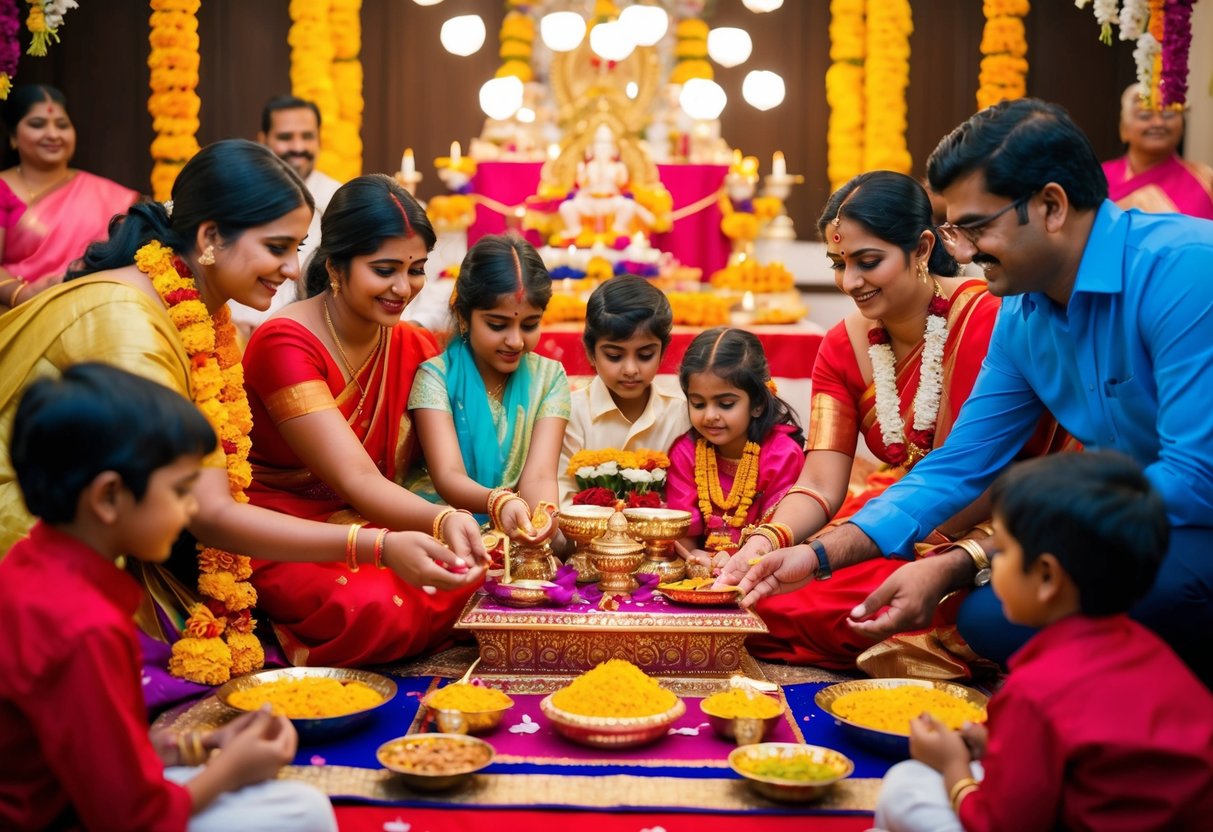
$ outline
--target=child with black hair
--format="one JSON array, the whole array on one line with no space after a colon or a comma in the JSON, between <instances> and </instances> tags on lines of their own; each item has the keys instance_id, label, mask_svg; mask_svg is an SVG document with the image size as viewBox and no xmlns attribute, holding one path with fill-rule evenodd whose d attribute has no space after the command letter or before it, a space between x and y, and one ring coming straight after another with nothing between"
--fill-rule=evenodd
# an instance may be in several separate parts
<instances>
[{"instance_id":1,"label":"child with black hair","mask_svg":"<svg viewBox=\"0 0 1213 832\"><path fill-rule=\"evenodd\" d=\"M41 378L27 388L15 412L11 457L28 510L40 520L0 563L0 773L0 828L21 830L50 828L231 830L336 830L335 818L326 796L307 784L273 779L294 756L298 737L289 720L264 711L245 715L210 733L149 734L140 680L140 651L132 618L142 598L138 584L120 567L124 556L159 564L198 507L191 492L204 457L216 448L216 433L195 405L166 387L103 364L78 364L57 379Z\"/></svg>"},{"instance_id":2,"label":"child with black hair","mask_svg":"<svg viewBox=\"0 0 1213 832\"><path fill-rule=\"evenodd\" d=\"M995 543L992 584L1009 621L1041 629L1011 659L1008 681L990 701L988 728L970 725L955 733L925 713L911 724L910 747L914 760L896 765L886 776L876 815L876 826L888 830L1206 829L1213 814L1213 696L1161 639L1125 614L1153 583L1168 542L1169 529L1164 501L1134 462L1118 453L1051 455L1020 464L998 479L992 489Z\"/></svg>"},{"instance_id":3,"label":"child with black hair","mask_svg":"<svg viewBox=\"0 0 1213 832\"><path fill-rule=\"evenodd\" d=\"M659 368L670 344L673 315L669 300L649 280L628 274L608 280L595 289L588 300L583 340L588 358L596 373L589 385L571 393L571 415L565 432L560 463L560 505L568 507L577 488L575 479L567 470L570 458L583 449L616 448L622 450L650 449L667 453L674 441L690 428L684 393L672 378L658 377Z\"/></svg>"},{"instance_id":4,"label":"child with black hair","mask_svg":"<svg viewBox=\"0 0 1213 832\"><path fill-rule=\"evenodd\" d=\"M692 522L681 544L689 565L720 570L741 544L743 532L760 524L761 533L781 536L782 546L791 545L791 530L766 523L788 489L794 485L804 463L804 434L791 407L778 396L761 343L754 333L720 326L698 334L687 349L678 374L687 401L692 429L671 447L667 491L667 506L691 512Z\"/></svg>"}]
</instances>

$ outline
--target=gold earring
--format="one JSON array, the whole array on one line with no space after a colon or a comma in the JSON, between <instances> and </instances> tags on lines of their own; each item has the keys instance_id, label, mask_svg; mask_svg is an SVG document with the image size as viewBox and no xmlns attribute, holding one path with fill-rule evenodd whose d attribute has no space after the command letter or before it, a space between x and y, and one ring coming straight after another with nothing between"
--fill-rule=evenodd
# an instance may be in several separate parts
<instances>
[{"instance_id":1,"label":"gold earring","mask_svg":"<svg viewBox=\"0 0 1213 832\"><path fill-rule=\"evenodd\" d=\"M198 258L199 265L208 266L214 265L215 261L214 245L208 245L206 248Z\"/></svg>"},{"instance_id":2,"label":"gold earring","mask_svg":"<svg viewBox=\"0 0 1213 832\"><path fill-rule=\"evenodd\" d=\"M929 282L930 278L928 264L925 258L919 261L917 272L918 279L925 284Z\"/></svg>"},{"instance_id":3,"label":"gold earring","mask_svg":"<svg viewBox=\"0 0 1213 832\"><path fill-rule=\"evenodd\" d=\"M340 294L341 287L339 281L334 279L330 281L330 288L331 294L335 297Z\"/></svg>"}]
</instances>

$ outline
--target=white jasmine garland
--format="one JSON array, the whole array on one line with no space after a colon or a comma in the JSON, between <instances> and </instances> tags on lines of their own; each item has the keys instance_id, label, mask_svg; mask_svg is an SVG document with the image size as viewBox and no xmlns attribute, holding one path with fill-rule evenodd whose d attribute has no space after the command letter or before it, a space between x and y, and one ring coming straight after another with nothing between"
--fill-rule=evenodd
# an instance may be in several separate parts
<instances>
[{"instance_id":1,"label":"white jasmine garland","mask_svg":"<svg viewBox=\"0 0 1213 832\"><path fill-rule=\"evenodd\" d=\"M1138 40L1145 33L1149 15L1149 9L1148 0L1124 0L1123 6L1120 12L1120 22L1119 39L1123 41Z\"/></svg>"},{"instance_id":2,"label":"white jasmine garland","mask_svg":"<svg viewBox=\"0 0 1213 832\"><path fill-rule=\"evenodd\" d=\"M1138 38L1133 53L1136 69L1137 79L1145 98L1149 96L1152 88L1154 59L1160 50L1160 44L1151 33L1147 32Z\"/></svg>"},{"instance_id":3,"label":"white jasmine garland","mask_svg":"<svg viewBox=\"0 0 1213 832\"><path fill-rule=\"evenodd\" d=\"M914 411L913 427L917 431L931 430L937 420L942 391L942 368L944 349L948 335L946 316L928 314L924 335L924 344L920 362L919 382L913 403ZM887 343L869 344L868 354L873 368L873 380L876 396L875 406L882 439L886 447L896 444L906 444L905 425L900 412L900 397L896 385L896 360L891 344Z\"/></svg>"},{"instance_id":4,"label":"white jasmine garland","mask_svg":"<svg viewBox=\"0 0 1213 832\"><path fill-rule=\"evenodd\" d=\"M64 16L67 10L79 8L77 0L44 0L43 5L43 11L46 24L48 29L52 31L56 30L62 25Z\"/></svg>"}]
</instances>

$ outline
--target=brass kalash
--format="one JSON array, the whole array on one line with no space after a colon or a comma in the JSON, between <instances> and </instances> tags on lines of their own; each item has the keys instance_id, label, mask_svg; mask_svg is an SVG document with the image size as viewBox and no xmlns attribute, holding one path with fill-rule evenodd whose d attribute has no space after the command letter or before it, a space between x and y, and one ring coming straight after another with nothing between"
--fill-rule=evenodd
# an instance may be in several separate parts
<instances>
[{"instance_id":1,"label":"brass kalash","mask_svg":"<svg viewBox=\"0 0 1213 832\"><path fill-rule=\"evenodd\" d=\"M511 608L481 593L471 597L455 628L472 631L479 645L481 675L538 680L575 676L610 658L624 658L652 675L709 680L716 680L741 672L761 678L761 670L745 650L744 641L749 634L768 632L756 614L735 605L716 607L679 606L657 597L633 602L637 575L658 574L660 582L673 581L681 562L673 552L673 541L684 535L691 520L689 513L662 509L629 509L588 512L575 509L557 516L561 530L584 551L585 559L600 575L598 585L604 600L595 606L577 597L569 607Z\"/></svg>"}]
</instances>

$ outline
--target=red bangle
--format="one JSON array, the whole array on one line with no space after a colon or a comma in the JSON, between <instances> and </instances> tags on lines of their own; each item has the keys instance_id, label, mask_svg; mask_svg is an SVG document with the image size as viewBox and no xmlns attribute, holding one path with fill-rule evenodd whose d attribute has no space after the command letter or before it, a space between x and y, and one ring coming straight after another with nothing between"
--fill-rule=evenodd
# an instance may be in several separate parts
<instances>
[{"instance_id":1,"label":"red bangle","mask_svg":"<svg viewBox=\"0 0 1213 832\"><path fill-rule=\"evenodd\" d=\"M795 485L786 491L784 497L794 494L803 494L814 500L822 509L826 519L829 520L832 516L829 504L825 497L815 490L803 486Z\"/></svg>"}]
</instances>

